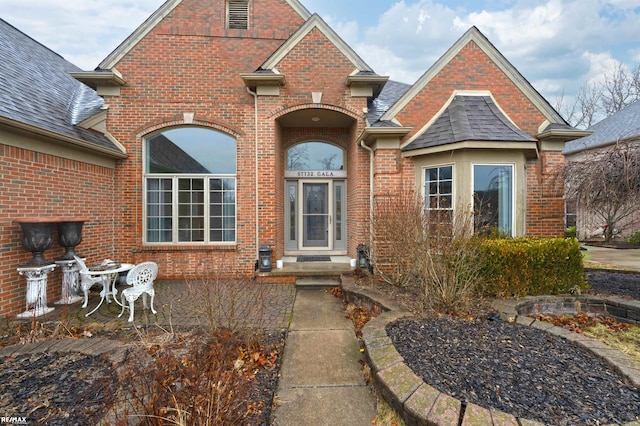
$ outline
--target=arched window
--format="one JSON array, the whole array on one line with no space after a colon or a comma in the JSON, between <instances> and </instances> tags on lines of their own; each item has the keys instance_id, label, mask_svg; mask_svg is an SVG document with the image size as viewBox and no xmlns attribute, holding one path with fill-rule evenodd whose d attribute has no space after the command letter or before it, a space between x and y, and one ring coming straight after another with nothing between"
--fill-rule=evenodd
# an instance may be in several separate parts
<instances>
[{"instance_id":1,"label":"arched window","mask_svg":"<svg viewBox=\"0 0 640 426\"><path fill-rule=\"evenodd\" d=\"M236 140L228 135L214 130L198 127L181 127L158 133L146 139L145 144L145 242L150 243L223 243L236 242Z\"/></svg>"},{"instance_id":2,"label":"arched window","mask_svg":"<svg viewBox=\"0 0 640 426\"><path fill-rule=\"evenodd\" d=\"M292 171L307 170L343 170L344 166L344 151L340 148L331 144L322 142L306 142L295 145L288 149L287 154L287 169Z\"/></svg>"}]
</instances>

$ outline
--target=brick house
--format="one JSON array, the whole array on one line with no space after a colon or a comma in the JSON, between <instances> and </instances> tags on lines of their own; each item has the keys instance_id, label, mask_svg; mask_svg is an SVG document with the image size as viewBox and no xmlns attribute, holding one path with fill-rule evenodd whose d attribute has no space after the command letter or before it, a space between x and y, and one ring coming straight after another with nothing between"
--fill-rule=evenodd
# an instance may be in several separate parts
<instances>
[{"instance_id":1,"label":"brick house","mask_svg":"<svg viewBox=\"0 0 640 426\"><path fill-rule=\"evenodd\" d=\"M178 279L202 274L204 266L222 261L247 274L253 274L260 244L271 245L274 259L307 254L356 257L357 244L368 242L372 199L414 190L425 197L429 209L448 210L484 205L483 221L510 235L557 236L565 230L562 186L555 178L555 167L563 162L564 143L580 136L475 27L470 29L411 86L377 74L316 14L312 14L297 0L168 0L91 72L83 72L3 22L1 38L27 45L40 68L36 69L14 49L0 51L15 58L8 66L0 62L0 81L14 80L16 109L0 107L0 168L2 180L0 287L0 314L10 314L24 306L24 280L15 272L16 264L30 256L20 245L21 229L12 221L18 216L73 214L87 217L80 251L91 261L109 257L135 263L150 259L160 264L160 278ZM48 73L65 84L52 88L41 75ZM51 111L39 108L44 90ZM57 286L49 286L49 300L54 300Z\"/></svg>"}]
</instances>

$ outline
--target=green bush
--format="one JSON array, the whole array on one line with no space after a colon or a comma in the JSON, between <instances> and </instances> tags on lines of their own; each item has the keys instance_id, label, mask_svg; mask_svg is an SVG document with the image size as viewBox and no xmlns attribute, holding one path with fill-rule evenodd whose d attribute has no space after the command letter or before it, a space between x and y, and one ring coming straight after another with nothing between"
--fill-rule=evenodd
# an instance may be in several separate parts
<instances>
[{"instance_id":1,"label":"green bush","mask_svg":"<svg viewBox=\"0 0 640 426\"><path fill-rule=\"evenodd\" d=\"M576 238L577 236L577 231L576 226L573 226L566 228L564 234L565 238Z\"/></svg>"},{"instance_id":2,"label":"green bush","mask_svg":"<svg viewBox=\"0 0 640 426\"><path fill-rule=\"evenodd\" d=\"M637 244L640 245L640 231L637 231L635 232L629 236L628 241L633 244Z\"/></svg>"},{"instance_id":3,"label":"green bush","mask_svg":"<svg viewBox=\"0 0 640 426\"><path fill-rule=\"evenodd\" d=\"M528 295L559 294L565 294L587 288L587 284L583 276L583 268L582 257L577 240L560 238L517 238L515 239L479 239L478 244L481 256L485 281L479 290L485 295L492 297L520 297Z\"/></svg>"}]
</instances>

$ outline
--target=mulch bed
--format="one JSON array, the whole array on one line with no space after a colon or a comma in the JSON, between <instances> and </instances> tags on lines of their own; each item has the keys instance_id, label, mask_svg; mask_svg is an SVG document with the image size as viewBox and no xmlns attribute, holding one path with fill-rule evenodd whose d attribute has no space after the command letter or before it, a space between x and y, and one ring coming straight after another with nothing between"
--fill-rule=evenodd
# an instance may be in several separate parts
<instances>
[{"instance_id":1,"label":"mulch bed","mask_svg":"<svg viewBox=\"0 0 640 426\"><path fill-rule=\"evenodd\" d=\"M640 415L640 390L624 383L624 378L592 353L573 343L534 328L500 321L490 315L481 315L471 319L440 317L421 320L402 320L389 325L387 331L408 366L427 383L459 400L497 409L516 416L555 425L578 425L615 424L638 420ZM640 300L640 274L635 274L596 271L588 273L588 281L592 287L590 293L617 295Z\"/></svg>"},{"instance_id":2,"label":"mulch bed","mask_svg":"<svg viewBox=\"0 0 640 426\"><path fill-rule=\"evenodd\" d=\"M151 383L148 377L135 380L119 377L114 366L105 356L93 356L76 353L27 353L12 357L0 357L0 412L2 416L26 417L29 424L64 425L96 425L114 405L118 405L117 396L134 388L142 390ZM269 351L276 360L275 368L256 368L254 378L242 403L253 408L246 413L245 424L267 425L270 417L278 378L279 360L283 347L284 333L266 334L262 340L262 350ZM130 367L138 367L142 356L150 360L167 350L182 353L190 347L189 340L200 335L191 331L175 335L171 340L176 341L186 339L183 343L163 343L159 345L141 345L132 347L127 357ZM131 400L125 408L125 414L117 414L115 421L127 423L123 417L136 411ZM120 330L102 333L116 340L130 341L131 336L123 337ZM145 424L143 416L140 421ZM151 420L149 424L157 424Z\"/></svg>"},{"instance_id":3,"label":"mulch bed","mask_svg":"<svg viewBox=\"0 0 640 426\"><path fill-rule=\"evenodd\" d=\"M492 407L515 416L556 425L579 425L620 423L635 420L640 413L640 390L625 384L621 376L593 354L566 340L531 327L481 318L472 321L448 317L439 317L420 321L402 320L388 326L387 331L406 364L428 384L462 401L471 402L484 407Z\"/></svg>"},{"instance_id":4,"label":"mulch bed","mask_svg":"<svg viewBox=\"0 0 640 426\"><path fill-rule=\"evenodd\" d=\"M64 425L96 425L114 401L117 387L117 376L110 362L102 358L75 353L65 354L38 354L23 354L16 357L0 358L0 413L6 417L15 416L26 417L30 424Z\"/></svg>"}]
</instances>

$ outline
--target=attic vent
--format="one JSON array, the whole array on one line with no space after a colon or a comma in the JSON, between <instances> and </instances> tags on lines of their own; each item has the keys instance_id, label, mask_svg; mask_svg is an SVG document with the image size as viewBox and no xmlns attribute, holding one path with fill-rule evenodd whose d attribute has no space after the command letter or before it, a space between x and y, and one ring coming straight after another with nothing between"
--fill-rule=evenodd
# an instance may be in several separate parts
<instances>
[{"instance_id":1,"label":"attic vent","mask_svg":"<svg viewBox=\"0 0 640 426\"><path fill-rule=\"evenodd\" d=\"M230 29L248 29L248 14L249 4L248 0L228 0L227 3L227 27Z\"/></svg>"}]
</instances>

